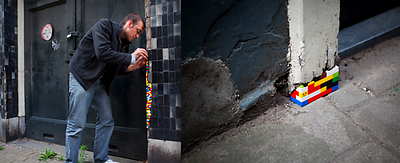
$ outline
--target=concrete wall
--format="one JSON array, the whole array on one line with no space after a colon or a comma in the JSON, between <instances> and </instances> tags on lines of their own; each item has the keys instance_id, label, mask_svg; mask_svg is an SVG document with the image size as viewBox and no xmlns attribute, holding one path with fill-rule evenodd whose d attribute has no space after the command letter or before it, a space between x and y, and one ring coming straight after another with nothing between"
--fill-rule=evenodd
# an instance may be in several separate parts
<instances>
[{"instance_id":1,"label":"concrete wall","mask_svg":"<svg viewBox=\"0 0 400 163\"><path fill-rule=\"evenodd\" d=\"M339 30L339 18L340 0L288 0L288 15L290 43L288 57L290 64L289 86L290 90L294 90L297 85L310 82L315 77L320 76L323 72L325 70L333 68L339 61L337 46L339 42L337 38Z\"/></svg>"},{"instance_id":2,"label":"concrete wall","mask_svg":"<svg viewBox=\"0 0 400 163\"><path fill-rule=\"evenodd\" d=\"M287 65L287 54L289 41L287 23L286 0L246 0L240 1L236 0L217 0L213 1L193 0L182 0L182 7L182 117L182 147L185 152L193 145L233 126L250 114L256 113L253 108L262 104L272 104L276 89L273 85L277 79L286 73Z\"/></svg>"}]
</instances>

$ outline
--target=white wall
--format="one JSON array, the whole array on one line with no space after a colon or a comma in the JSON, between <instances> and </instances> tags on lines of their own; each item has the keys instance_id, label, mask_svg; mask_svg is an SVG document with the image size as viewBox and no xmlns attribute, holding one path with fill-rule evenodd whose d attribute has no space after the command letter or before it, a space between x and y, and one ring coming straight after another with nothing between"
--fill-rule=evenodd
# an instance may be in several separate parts
<instances>
[{"instance_id":1,"label":"white wall","mask_svg":"<svg viewBox=\"0 0 400 163\"><path fill-rule=\"evenodd\" d=\"M18 0L17 4L18 6L17 12L18 12L18 39L18 110L18 116L20 117L25 116L25 97L24 99L25 94L24 87L25 89L24 80L25 82L24 75L24 0Z\"/></svg>"},{"instance_id":2,"label":"white wall","mask_svg":"<svg viewBox=\"0 0 400 163\"><path fill-rule=\"evenodd\" d=\"M303 83L307 83L311 81L313 77L320 76L323 72L323 68L330 69L335 65L335 59L338 55L338 49L337 47L338 43L339 21L340 0L288 0L288 15L289 29L290 45L288 49L288 59L291 66L289 77L289 86L290 90L294 90L296 84Z\"/></svg>"}]
</instances>

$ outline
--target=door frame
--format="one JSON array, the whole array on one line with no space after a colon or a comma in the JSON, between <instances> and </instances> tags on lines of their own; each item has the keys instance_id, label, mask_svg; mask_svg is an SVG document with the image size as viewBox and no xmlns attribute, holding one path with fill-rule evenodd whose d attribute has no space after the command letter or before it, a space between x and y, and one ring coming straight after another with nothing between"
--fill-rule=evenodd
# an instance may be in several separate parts
<instances>
[{"instance_id":1,"label":"door frame","mask_svg":"<svg viewBox=\"0 0 400 163\"><path fill-rule=\"evenodd\" d=\"M37 117L31 118L33 114L32 113L33 106L32 99L33 94L32 73L32 63L33 59L30 53L30 42L33 41L32 37L35 37L30 32L29 26L32 20L31 13L29 12L45 9L53 6L66 5L67 15L66 25L72 25L66 28L67 32L76 31L82 31L83 28L82 19L82 5L83 0L18 0L18 2L22 2L23 10L19 15L24 15L25 21L22 21L19 25L24 28L17 29L24 35L18 36L20 40L24 40L19 42L19 49L24 49L19 52L20 57L23 62L18 62L24 64L21 67L22 71L21 75L25 77L21 78L20 87L23 90L19 97L24 99L19 102L19 106L24 110L23 115L26 119L25 123L26 128L25 132L27 132L29 127L28 122L32 120L40 126L46 125L46 122L50 122L47 126L50 127L55 128L60 135L65 135L65 127L58 127L58 128L48 125L66 125L67 121L54 119ZM66 49L63 53L67 54L70 50L75 50L79 43L78 41L79 37L72 37L68 39ZM136 129L114 126L114 132L129 131L127 132L134 133L143 132ZM146 145L146 156L139 159L142 160L147 160L148 155L147 151L148 137L147 129L145 129ZM89 129L95 129L94 125L90 124L85 127ZM52 141L46 139L47 143ZM85 34L80 33L80 37ZM45 140L36 139L43 142ZM62 145L65 145L65 141L63 141ZM114 153L112 150L110 154ZM24 134L28 136L28 133ZM58 137L55 134L54 137Z\"/></svg>"}]
</instances>

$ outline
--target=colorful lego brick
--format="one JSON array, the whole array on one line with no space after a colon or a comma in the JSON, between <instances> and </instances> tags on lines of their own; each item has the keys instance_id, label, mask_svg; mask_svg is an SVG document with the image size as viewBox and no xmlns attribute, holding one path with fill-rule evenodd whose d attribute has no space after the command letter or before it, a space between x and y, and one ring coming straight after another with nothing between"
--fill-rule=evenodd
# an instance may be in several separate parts
<instances>
[{"instance_id":1,"label":"colorful lego brick","mask_svg":"<svg viewBox=\"0 0 400 163\"><path fill-rule=\"evenodd\" d=\"M301 102L303 102L310 99L311 98L321 93L320 90L318 90L316 91L311 94L310 94L307 96L303 98L301 98L298 96L295 98Z\"/></svg>"},{"instance_id":2,"label":"colorful lego brick","mask_svg":"<svg viewBox=\"0 0 400 163\"><path fill-rule=\"evenodd\" d=\"M333 75L333 82L335 82L339 80L339 73L338 72L334 74Z\"/></svg>"},{"instance_id":3,"label":"colorful lego brick","mask_svg":"<svg viewBox=\"0 0 400 163\"><path fill-rule=\"evenodd\" d=\"M302 107L308 104L308 101L307 100L303 102L301 102L296 99L292 97L291 96L291 100Z\"/></svg>"},{"instance_id":4,"label":"colorful lego brick","mask_svg":"<svg viewBox=\"0 0 400 163\"><path fill-rule=\"evenodd\" d=\"M337 90L338 89L338 85L337 85L332 88L332 92Z\"/></svg>"},{"instance_id":5,"label":"colorful lego brick","mask_svg":"<svg viewBox=\"0 0 400 163\"><path fill-rule=\"evenodd\" d=\"M330 75L332 76L328 76L316 82L315 83L316 86L318 86L330 80L332 80L332 77L334 76Z\"/></svg>"},{"instance_id":6,"label":"colorful lego brick","mask_svg":"<svg viewBox=\"0 0 400 163\"><path fill-rule=\"evenodd\" d=\"M152 85L148 80L149 67L149 63L150 62L146 61L146 128L149 128L150 124L151 115L152 101Z\"/></svg>"},{"instance_id":7,"label":"colorful lego brick","mask_svg":"<svg viewBox=\"0 0 400 163\"><path fill-rule=\"evenodd\" d=\"M336 66L331 70L327 71L327 76L333 75L335 73L339 72L339 68L340 67Z\"/></svg>"},{"instance_id":8,"label":"colorful lego brick","mask_svg":"<svg viewBox=\"0 0 400 163\"><path fill-rule=\"evenodd\" d=\"M327 89L326 85L325 87L321 88L321 93L327 90Z\"/></svg>"},{"instance_id":9,"label":"colorful lego brick","mask_svg":"<svg viewBox=\"0 0 400 163\"><path fill-rule=\"evenodd\" d=\"M303 93L299 93L298 97L299 96L301 98L302 98L308 95L308 91L307 91Z\"/></svg>"},{"instance_id":10,"label":"colorful lego brick","mask_svg":"<svg viewBox=\"0 0 400 163\"><path fill-rule=\"evenodd\" d=\"M338 88L339 72L339 68L340 67L336 66L334 68L330 70L323 73L320 77L316 77L305 87L302 85L294 91L291 95L291 100L302 107L332 92L337 90Z\"/></svg>"},{"instance_id":11,"label":"colorful lego brick","mask_svg":"<svg viewBox=\"0 0 400 163\"><path fill-rule=\"evenodd\" d=\"M297 90L299 93L303 93L309 90L308 89L308 88L303 86L302 84Z\"/></svg>"},{"instance_id":12,"label":"colorful lego brick","mask_svg":"<svg viewBox=\"0 0 400 163\"><path fill-rule=\"evenodd\" d=\"M327 95L327 94L332 92L332 88L331 88L327 90L323 92L322 92L319 94L309 99L308 102L310 103L326 95Z\"/></svg>"},{"instance_id":13,"label":"colorful lego brick","mask_svg":"<svg viewBox=\"0 0 400 163\"><path fill-rule=\"evenodd\" d=\"M308 94L311 94L320 89L320 85L318 85L316 86L314 81L311 82L307 85L309 85L308 88Z\"/></svg>"},{"instance_id":14,"label":"colorful lego brick","mask_svg":"<svg viewBox=\"0 0 400 163\"><path fill-rule=\"evenodd\" d=\"M291 97L296 98L296 96L299 96L299 93L296 89L291 95Z\"/></svg>"}]
</instances>

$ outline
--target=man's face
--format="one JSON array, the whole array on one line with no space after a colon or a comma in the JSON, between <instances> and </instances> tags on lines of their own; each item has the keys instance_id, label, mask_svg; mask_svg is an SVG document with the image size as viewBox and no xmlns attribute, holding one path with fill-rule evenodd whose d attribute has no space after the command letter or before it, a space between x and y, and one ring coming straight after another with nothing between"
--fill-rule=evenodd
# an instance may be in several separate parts
<instances>
[{"instance_id":1,"label":"man's face","mask_svg":"<svg viewBox=\"0 0 400 163\"><path fill-rule=\"evenodd\" d=\"M142 21L135 22L137 23L135 24L134 25L131 19L127 24L126 23L127 27L125 31L125 38L130 42L135 39L139 38L140 34L142 34L143 30L144 30L144 26Z\"/></svg>"}]
</instances>

